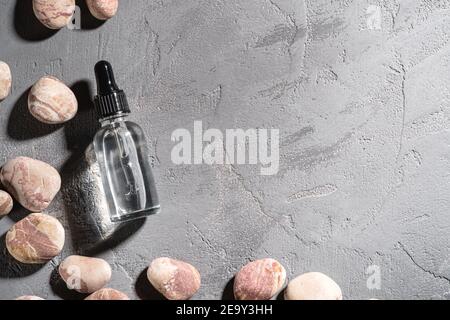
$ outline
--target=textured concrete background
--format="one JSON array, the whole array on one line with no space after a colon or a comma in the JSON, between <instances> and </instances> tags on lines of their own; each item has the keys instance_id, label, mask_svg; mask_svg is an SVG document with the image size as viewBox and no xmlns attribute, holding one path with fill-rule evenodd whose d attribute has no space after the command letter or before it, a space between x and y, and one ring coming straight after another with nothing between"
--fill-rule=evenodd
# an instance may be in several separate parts
<instances>
[{"instance_id":1,"label":"textured concrete background","mask_svg":"<svg viewBox=\"0 0 450 320\"><path fill-rule=\"evenodd\" d=\"M163 207L162 213L121 232L120 237L95 251L96 255L106 258L113 266L112 286L138 298L154 298L142 272L153 258L166 255L191 262L201 271L203 284L196 299L229 298L229 281L240 267L251 259L269 256L281 260L291 276L308 271L322 271L336 280L342 288L346 299L450 298L450 186L448 182L450 169L450 45L450 0L359 1L355 0L145 0L121 1L119 15L102 25L89 18L86 8L82 7L83 30L50 33L39 26L30 12L30 1L0 0L0 59L10 63L14 77L13 94L0 105L0 162L22 154L47 161L61 170L64 181L63 190L48 211L62 220L67 228L66 246L62 256L39 268L16 265L3 253L0 257L0 299L8 299L24 294L35 294L50 299L78 297L63 289L53 270L61 258L84 249L79 243L89 226L78 223L86 213L83 204L83 187L73 177L80 173L75 168L96 129L89 100L94 64L98 59L109 59L115 67L119 84L126 90L134 112L131 117L143 126L152 147L154 170ZM279 128L281 137L281 162L278 176L259 176L259 166L174 166L170 159L172 131L177 128L193 129L194 120L203 120L204 126L216 128ZM26 110L26 93L31 85L46 72L56 76L73 86L80 102L80 114L65 126L44 126L31 119ZM367 30L366 11L370 4L382 9L382 30ZM381 290L368 290L366 268L372 265L379 265L382 277ZM0 222L0 234L4 234L13 223L26 213L19 209ZM0 250L4 251L3 237Z\"/></svg>"}]
</instances>

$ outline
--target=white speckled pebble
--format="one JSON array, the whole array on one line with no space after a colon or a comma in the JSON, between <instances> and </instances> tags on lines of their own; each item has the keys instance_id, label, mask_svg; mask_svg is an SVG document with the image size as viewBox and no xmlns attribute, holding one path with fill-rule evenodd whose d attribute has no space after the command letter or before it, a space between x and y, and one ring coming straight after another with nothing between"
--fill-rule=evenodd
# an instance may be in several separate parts
<instances>
[{"instance_id":1,"label":"white speckled pebble","mask_svg":"<svg viewBox=\"0 0 450 320\"><path fill-rule=\"evenodd\" d=\"M15 300L29 301L38 300L46 300L42 298L37 296L33 296L27 295L29 296L21 296L16 298Z\"/></svg>"},{"instance_id":2,"label":"white speckled pebble","mask_svg":"<svg viewBox=\"0 0 450 320\"><path fill-rule=\"evenodd\" d=\"M11 196L6 192L2 190L0 190L0 218L10 213L13 207L13 200Z\"/></svg>"},{"instance_id":3,"label":"white speckled pebble","mask_svg":"<svg viewBox=\"0 0 450 320\"><path fill-rule=\"evenodd\" d=\"M195 267L188 263L170 258L163 257L153 260L148 269L147 274L148 279L155 288L157 290L169 300L185 300L189 299L199 290L201 282L200 274Z\"/></svg>"},{"instance_id":4,"label":"white speckled pebble","mask_svg":"<svg viewBox=\"0 0 450 320\"><path fill-rule=\"evenodd\" d=\"M44 25L48 28L53 29L60 29L68 25L71 20L74 13L75 7L75 0L33 0L33 10L38 20Z\"/></svg>"},{"instance_id":5,"label":"white speckled pebble","mask_svg":"<svg viewBox=\"0 0 450 320\"><path fill-rule=\"evenodd\" d=\"M324 274L317 272L310 272L299 276L289 282L285 292L285 300L342 300L342 293L340 288L336 282Z\"/></svg>"},{"instance_id":6,"label":"white speckled pebble","mask_svg":"<svg viewBox=\"0 0 450 320\"><path fill-rule=\"evenodd\" d=\"M51 76L45 76L38 80L31 89L28 98L28 105L30 113L39 121L50 124L60 124L68 121L76 115L78 108L77 100L74 94L70 88L66 86L63 82L56 78Z\"/></svg>"},{"instance_id":7,"label":"white speckled pebble","mask_svg":"<svg viewBox=\"0 0 450 320\"><path fill-rule=\"evenodd\" d=\"M109 288L105 288L97 291L88 296L85 300L130 300L130 298L124 293L120 291L113 289Z\"/></svg>"},{"instance_id":8,"label":"white speckled pebble","mask_svg":"<svg viewBox=\"0 0 450 320\"><path fill-rule=\"evenodd\" d=\"M268 300L275 296L280 291L284 285L286 280L286 272L284 267L277 261L271 258L267 258L254 261L247 264L237 273L234 282L234 295L237 300Z\"/></svg>"},{"instance_id":9,"label":"white speckled pebble","mask_svg":"<svg viewBox=\"0 0 450 320\"><path fill-rule=\"evenodd\" d=\"M57 170L47 163L27 157L17 157L6 162L0 170L0 181L7 191L25 208L33 212L40 212L46 209L59 191L61 186L61 178Z\"/></svg>"},{"instance_id":10,"label":"white speckled pebble","mask_svg":"<svg viewBox=\"0 0 450 320\"><path fill-rule=\"evenodd\" d=\"M112 18L116 13L118 9L119 1L117 0L87 0L87 4L90 11L93 16L100 20L106 20Z\"/></svg>"},{"instance_id":11,"label":"white speckled pebble","mask_svg":"<svg viewBox=\"0 0 450 320\"><path fill-rule=\"evenodd\" d=\"M73 255L66 258L59 266L59 273L61 277L66 283L68 288L75 290L81 293L91 293L101 289L110 281L112 273L110 265L103 259Z\"/></svg>"},{"instance_id":12,"label":"white speckled pebble","mask_svg":"<svg viewBox=\"0 0 450 320\"><path fill-rule=\"evenodd\" d=\"M10 94L12 82L12 77L10 67L5 62L1 61L0 62L0 101L4 99Z\"/></svg>"},{"instance_id":13,"label":"white speckled pebble","mask_svg":"<svg viewBox=\"0 0 450 320\"><path fill-rule=\"evenodd\" d=\"M5 241L8 252L17 260L26 264L42 264L52 259L62 251L65 240L65 232L63 227L57 219L48 215L41 213L33 213L18 222L7 232Z\"/></svg>"}]
</instances>

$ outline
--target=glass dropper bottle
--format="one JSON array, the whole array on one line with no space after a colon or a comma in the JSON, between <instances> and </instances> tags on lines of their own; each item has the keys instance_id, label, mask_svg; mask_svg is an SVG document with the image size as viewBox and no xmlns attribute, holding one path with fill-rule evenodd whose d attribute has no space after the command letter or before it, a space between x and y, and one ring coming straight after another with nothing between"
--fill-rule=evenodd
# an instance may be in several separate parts
<instances>
[{"instance_id":1,"label":"glass dropper bottle","mask_svg":"<svg viewBox=\"0 0 450 320\"><path fill-rule=\"evenodd\" d=\"M121 222L141 218L160 211L160 206L150 162L147 143L143 131L139 125L127 120L130 110L124 91L120 90L115 82L113 70L111 64L106 61L101 61L96 64L95 69L97 84L97 96L93 99L101 127L95 136L93 145L99 165L102 182L112 222Z\"/></svg>"}]
</instances>

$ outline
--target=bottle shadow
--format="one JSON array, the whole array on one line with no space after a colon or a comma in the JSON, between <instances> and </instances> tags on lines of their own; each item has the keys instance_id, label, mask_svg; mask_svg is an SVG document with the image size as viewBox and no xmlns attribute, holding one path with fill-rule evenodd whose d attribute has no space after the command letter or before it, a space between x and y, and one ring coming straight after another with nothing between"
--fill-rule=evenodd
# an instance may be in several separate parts
<instances>
[{"instance_id":1,"label":"bottle shadow","mask_svg":"<svg viewBox=\"0 0 450 320\"><path fill-rule=\"evenodd\" d=\"M92 141L98 127L97 121L94 110L94 106L92 100L92 91L91 82L86 79L78 81L71 85L71 89L77 98L78 106L78 110L76 116L64 126L64 134L65 136L67 149L71 152L74 158L80 157Z\"/></svg>"},{"instance_id":2,"label":"bottle shadow","mask_svg":"<svg viewBox=\"0 0 450 320\"><path fill-rule=\"evenodd\" d=\"M15 6L13 24L14 22L14 28L16 32L22 39L33 42L42 41L49 38L57 33L60 30L53 30L46 27L37 19L34 13L33 9L32 0L17 0Z\"/></svg>"},{"instance_id":3,"label":"bottle shadow","mask_svg":"<svg viewBox=\"0 0 450 320\"><path fill-rule=\"evenodd\" d=\"M36 138L48 135L61 128L63 125L53 125L45 124L39 121L32 116L28 109L28 95L30 88L21 95L14 105L8 120L7 131L8 136L13 139L22 141Z\"/></svg>"},{"instance_id":4,"label":"bottle shadow","mask_svg":"<svg viewBox=\"0 0 450 320\"><path fill-rule=\"evenodd\" d=\"M67 147L72 154L63 165L60 171L62 179L61 192L71 236L73 247L78 254L87 255L95 255L111 249L123 242L134 234L143 226L145 219L136 220L128 223L115 223L111 222L99 172L99 168L92 147L92 140L98 127L93 105L91 86L89 80L80 80L71 87L78 100L79 108L77 115L64 128Z\"/></svg>"},{"instance_id":5,"label":"bottle shadow","mask_svg":"<svg viewBox=\"0 0 450 320\"><path fill-rule=\"evenodd\" d=\"M24 264L14 259L9 253L6 247L6 234L0 237L0 278L20 278L29 276L35 273L41 269L46 264Z\"/></svg>"}]
</instances>

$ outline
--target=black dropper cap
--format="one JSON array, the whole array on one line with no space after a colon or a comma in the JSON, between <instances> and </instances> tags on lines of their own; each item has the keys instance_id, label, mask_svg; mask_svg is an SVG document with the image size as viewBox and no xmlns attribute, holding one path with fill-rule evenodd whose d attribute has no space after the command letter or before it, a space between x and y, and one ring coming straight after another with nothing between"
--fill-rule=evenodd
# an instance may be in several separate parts
<instances>
[{"instance_id":1,"label":"black dropper cap","mask_svg":"<svg viewBox=\"0 0 450 320\"><path fill-rule=\"evenodd\" d=\"M95 66L95 71L97 86L97 94L94 98L94 103L97 114L99 118L104 118L123 113L130 113L129 106L124 91L120 90L115 82L113 70L111 64L106 61L99 61Z\"/></svg>"}]
</instances>

